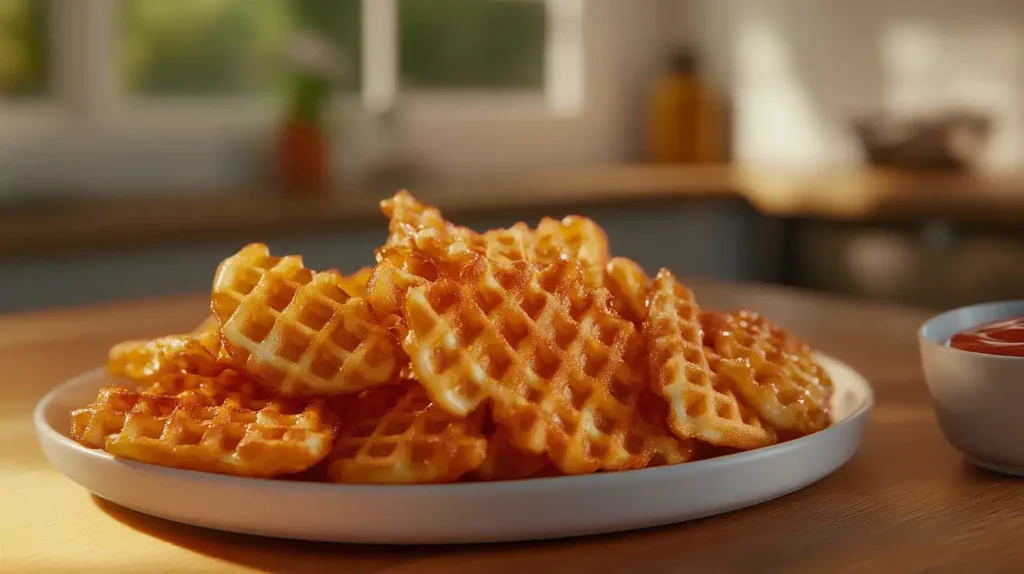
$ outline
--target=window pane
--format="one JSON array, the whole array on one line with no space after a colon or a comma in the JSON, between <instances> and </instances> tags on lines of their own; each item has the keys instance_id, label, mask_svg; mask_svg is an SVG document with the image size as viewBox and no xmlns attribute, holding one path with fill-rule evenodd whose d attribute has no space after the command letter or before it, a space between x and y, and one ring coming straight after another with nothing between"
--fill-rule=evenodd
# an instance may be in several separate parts
<instances>
[{"instance_id":1,"label":"window pane","mask_svg":"<svg viewBox=\"0 0 1024 574\"><path fill-rule=\"evenodd\" d=\"M539 88L543 87L546 26L546 8L543 0L398 0L400 29L400 72L403 85L424 88L480 88L484 89Z\"/></svg>"},{"instance_id":2,"label":"window pane","mask_svg":"<svg viewBox=\"0 0 1024 574\"><path fill-rule=\"evenodd\" d=\"M49 5L48 0L0 0L0 98L11 97L34 96L44 93L48 87L47 68L48 59Z\"/></svg>"},{"instance_id":3,"label":"window pane","mask_svg":"<svg viewBox=\"0 0 1024 574\"><path fill-rule=\"evenodd\" d=\"M329 39L345 63L346 74L341 83L343 88L354 89L359 87L361 1L354 0L121 0L122 64L128 91L135 94L168 96L257 94L270 92L280 87L286 77L288 44L296 33L304 29L317 31Z\"/></svg>"}]
</instances>

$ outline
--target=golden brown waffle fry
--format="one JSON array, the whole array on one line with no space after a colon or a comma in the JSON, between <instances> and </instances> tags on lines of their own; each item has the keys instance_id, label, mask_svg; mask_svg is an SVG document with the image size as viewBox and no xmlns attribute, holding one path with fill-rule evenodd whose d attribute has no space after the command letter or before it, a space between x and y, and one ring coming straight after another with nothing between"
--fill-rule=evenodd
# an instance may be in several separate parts
<instances>
[{"instance_id":1,"label":"golden brown waffle fry","mask_svg":"<svg viewBox=\"0 0 1024 574\"><path fill-rule=\"evenodd\" d=\"M365 297L367 292L367 287L373 267L362 267L354 273L350 275L342 276L340 284L341 288L351 297Z\"/></svg>"},{"instance_id":2,"label":"golden brown waffle fry","mask_svg":"<svg viewBox=\"0 0 1024 574\"><path fill-rule=\"evenodd\" d=\"M503 427L498 427L488 436L486 457L480 467L474 472L472 477L476 480L489 481L525 479L541 476L551 476L557 474L557 470L547 456L526 452L512 444L508 430Z\"/></svg>"},{"instance_id":3,"label":"golden brown waffle fry","mask_svg":"<svg viewBox=\"0 0 1024 574\"><path fill-rule=\"evenodd\" d=\"M483 234L483 243L485 247L484 255L493 260L501 262L520 261L527 261L532 260L535 240L534 232L522 221L509 228L489 230Z\"/></svg>"},{"instance_id":4,"label":"golden brown waffle fry","mask_svg":"<svg viewBox=\"0 0 1024 574\"><path fill-rule=\"evenodd\" d=\"M645 325L649 348L652 383L655 391L667 400L671 409L669 420L673 432L680 438L696 438L716 445L748 449L774 444L776 438L774 432L764 424L748 406L739 400L726 382L711 372L704 351L698 307L690 290L676 280L667 269L662 269L655 279L650 292L648 304L648 319Z\"/></svg>"},{"instance_id":5,"label":"golden brown waffle fry","mask_svg":"<svg viewBox=\"0 0 1024 574\"><path fill-rule=\"evenodd\" d=\"M605 231L588 217L543 218L535 229L523 223L479 233L445 220L440 211L401 191L380 205L390 224L387 242L374 252L378 263L349 275L308 270L299 256L276 257L262 244L248 245L218 266L211 295L211 316L190 334L121 343L110 350L109 371L135 379L139 388L105 387L91 405L72 412L72 436L81 443L126 458L177 468L250 476L366 484L442 483L463 480L511 480L675 464L764 446L820 430L829 424L832 384L807 345L753 312L702 313L691 292L664 268L653 281L635 261L610 255Z\"/></svg>"},{"instance_id":6,"label":"golden brown waffle fry","mask_svg":"<svg viewBox=\"0 0 1024 574\"><path fill-rule=\"evenodd\" d=\"M401 313L402 302L409 288L425 284L436 279L437 275L436 267L422 256L407 249L395 249L385 248L378 253L382 260L374 267L368 281L366 298L376 312L381 315L397 315Z\"/></svg>"},{"instance_id":7,"label":"golden brown waffle fry","mask_svg":"<svg viewBox=\"0 0 1024 574\"><path fill-rule=\"evenodd\" d=\"M273 477L307 470L328 455L335 433L334 426L325 419L323 400L290 401L274 400L245 407L234 397L218 401L194 391L188 391L172 396L157 396L119 387L107 387L101 390L95 402L72 413L72 436L76 441L93 448L101 448L114 455L132 460L176 468L253 477Z\"/></svg>"},{"instance_id":8,"label":"golden brown waffle fry","mask_svg":"<svg viewBox=\"0 0 1024 574\"><path fill-rule=\"evenodd\" d=\"M227 369L214 376L209 376L192 373L173 373L160 375L140 386L139 392L159 396L176 396L186 392L195 392L214 401L221 402L229 398L237 399L242 405L252 408L258 408L258 403L264 403L274 398L274 394L248 376L232 369Z\"/></svg>"},{"instance_id":9,"label":"golden brown waffle fry","mask_svg":"<svg viewBox=\"0 0 1024 574\"><path fill-rule=\"evenodd\" d=\"M533 261L542 264L548 264L561 257L567 257L579 260L584 267L586 289L594 289L603 285L605 268L609 260L609 252L607 236L602 228L589 218L577 216L567 216L560 221L549 218L545 218L541 220L534 234Z\"/></svg>"},{"instance_id":10,"label":"golden brown waffle fry","mask_svg":"<svg viewBox=\"0 0 1024 574\"><path fill-rule=\"evenodd\" d=\"M390 234L385 247L378 251L378 262L383 259L382 252L404 249L413 252L424 249L423 240L428 237L435 246L460 244L463 252L480 254L498 262L527 261L545 265L565 257L579 260L584 267L586 288L591 289L603 286L605 269L609 256L607 236L602 228L589 218L577 216L569 216L559 220L544 217L534 231L522 221L506 229L494 229L481 234L446 221L438 209L422 205L405 190L382 202L382 210L389 219ZM452 263L450 254L442 260Z\"/></svg>"},{"instance_id":11,"label":"golden brown waffle fry","mask_svg":"<svg viewBox=\"0 0 1024 574\"><path fill-rule=\"evenodd\" d=\"M500 265L480 257L460 281L445 279L409 290L404 307L409 333L403 343L415 374L437 405L461 417L490 399L496 422L507 428L517 447L538 454L546 452L563 473L640 468L650 463L656 441L678 442L659 429L665 421L647 419L638 399L646 392L643 340L632 324L618 317L609 308L607 289L585 293L582 266L576 261L562 258L543 268L523 262ZM680 444L677 462L687 458L686 448Z\"/></svg>"},{"instance_id":12,"label":"golden brown waffle fry","mask_svg":"<svg viewBox=\"0 0 1024 574\"><path fill-rule=\"evenodd\" d=\"M191 334L203 347L210 351L212 355L219 358L223 350L220 335L219 326L215 317L211 315L200 324Z\"/></svg>"},{"instance_id":13,"label":"golden brown waffle fry","mask_svg":"<svg viewBox=\"0 0 1024 574\"><path fill-rule=\"evenodd\" d=\"M715 349L720 356L718 371L732 382L738 394L767 422L780 430L810 433L826 428L830 423L830 403L832 383L826 372L814 361L809 347L760 315L745 310L704 318L703 322L707 327Z\"/></svg>"},{"instance_id":14,"label":"golden brown waffle fry","mask_svg":"<svg viewBox=\"0 0 1024 574\"><path fill-rule=\"evenodd\" d=\"M206 375L215 375L227 367L217 361L217 348L219 344L215 331L211 333L203 333L196 335L176 335L164 337L149 341L128 341L120 343L111 348L108 357L108 370L111 374L128 377L140 381L144 381L163 374L188 372Z\"/></svg>"},{"instance_id":15,"label":"golden brown waffle fry","mask_svg":"<svg viewBox=\"0 0 1024 574\"><path fill-rule=\"evenodd\" d=\"M632 322L640 328L647 315L646 300L650 284L650 280L640 266L633 260L622 257L617 257L610 260L606 266L605 273L605 285L612 295L612 303L615 310L623 317Z\"/></svg>"},{"instance_id":16,"label":"golden brown waffle fry","mask_svg":"<svg viewBox=\"0 0 1024 574\"><path fill-rule=\"evenodd\" d=\"M381 202L381 210L389 219L389 235L385 247L410 249L414 247L414 236L422 230L431 230L439 234L447 241L462 241L481 253L484 249L481 236L468 228L457 226L445 220L437 208L423 205L406 190L401 190L390 199Z\"/></svg>"},{"instance_id":17,"label":"golden brown waffle fry","mask_svg":"<svg viewBox=\"0 0 1024 574\"><path fill-rule=\"evenodd\" d=\"M286 396L353 392L392 380L401 368L400 352L389 330L373 312L365 298L349 296L342 288L342 277L333 271L314 274L303 267L300 257L272 257L265 245L252 244L221 264L214 283L212 308L219 322L226 351L233 364Z\"/></svg>"},{"instance_id":18,"label":"golden brown waffle fry","mask_svg":"<svg viewBox=\"0 0 1024 574\"><path fill-rule=\"evenodd\" d=\"M473 413L465 418L456 417L433 405L423 388L414 381L401 384L374 388L363 393L341 429L332 454L328 471L331 481L351 483L433 483L454 481L481 465L486 455L486 440L482 433L484 411Z\"/></svg>"}]
</instances>

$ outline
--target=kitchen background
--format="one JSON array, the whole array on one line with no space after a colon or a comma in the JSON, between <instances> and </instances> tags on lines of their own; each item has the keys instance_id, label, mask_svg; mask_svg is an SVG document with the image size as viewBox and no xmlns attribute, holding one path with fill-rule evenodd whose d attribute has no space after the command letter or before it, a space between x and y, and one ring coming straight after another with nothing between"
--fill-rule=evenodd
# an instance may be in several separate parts
<instances>
[{"instance_id":1,"label":"kitchen background","mask_svg":"<svg viewBox=\"0 0 1024 574\"><path fill-rule=\"evenodd\" d=\"M652 273L665 264L685 275L781 283L844 295L937 307L1024 294L1024 4L1009 1L901 0L295 0L0 0L0 312L207 290L215 264L248 241L265 241L276 251L302 253L310 265L350 271L368 263L387 230L376 202L404 186L460 223L482 228L574 213L589 215L607 228L614 252L635 258Z\"/></svg>"}]
</instances>

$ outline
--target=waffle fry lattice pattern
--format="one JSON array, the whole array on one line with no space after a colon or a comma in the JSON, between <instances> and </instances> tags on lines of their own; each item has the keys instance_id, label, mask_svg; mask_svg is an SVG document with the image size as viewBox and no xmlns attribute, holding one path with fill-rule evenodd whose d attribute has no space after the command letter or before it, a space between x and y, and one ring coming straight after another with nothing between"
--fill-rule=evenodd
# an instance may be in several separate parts
<instances>
[{"instance_id":1,"label":"waffle fry lattice pattern","mask_svg":"<svg viewBox=\"0 0 1024 574\"><path fill-rule=\"evenodd\" d=\"M701 308L692 291L665 268L652 279L635 260L612 256L604 229L587 217L542 218L535 228L525 223L480 232L448 222L439 210L402 191L380 205L389 222L387 239L373 254L377 263L349 274L309 269L299 255L274 256L265 244L253 243L223 261L214 272L209 317L192 333L121 343L110 350L107 370L120 381L100 389L95 401L71 412L72 439L124 459L176 468L242 476L369 484L417 484L468 481L515 480L681 464L724 453L754 449L822 430L831 424L831 379L815 361L810 347L764 317L748 311L721 313Z\"/></svg>"}]
</instances>

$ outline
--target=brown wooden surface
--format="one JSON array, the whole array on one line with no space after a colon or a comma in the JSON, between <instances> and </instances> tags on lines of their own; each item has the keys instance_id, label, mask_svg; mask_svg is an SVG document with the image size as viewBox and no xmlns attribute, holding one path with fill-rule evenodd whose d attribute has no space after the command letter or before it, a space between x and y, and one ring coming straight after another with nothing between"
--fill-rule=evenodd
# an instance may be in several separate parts
<instances>
[{"instance_id":1,"label":"brown wooden surface","mask_svg":"<svg viewBox=\"0 0 1024 574\"><path fill-rule=\"evenodd\" d=\"M851 220L920 220L933 218L990 223L1018 223L1024 216L1024 175L917 174L890 170L864 169L801 171L708 166L680 167L640 165L623 165L475 180L411 182L407 184L422 200L441 206L447 214L461 216L507 210L537 209L571 212L601 205L623 205L646 201L692 201L696 199L744 200L766 215ZM76 200L59 199L13 206L0 202L0 254L22 254L180 239L193 240L232 233L309 230L381 223L378 201L395 190L352 187L321 198L292 199L275 189L181 194L114 198L91 195Z\"/></svg>"},{"instance_id":2,"label":"brown wooden surface","mask_svg":"<svg viewBox=\"0 0 1024 574\"><path fill-rule=\"evenodd\" d=\"M29 417L33 405L49 389L66 378L103 363L108 346L122 339L178 332L192 327L205 315L202 296L0 317L0 364L3 368L0 418L0 572L193 572L258 571L375 573L670 572L1019 572L1024 550L1018 543L1024 524L1024 490L1019 482L973 469L941 438L930 406L919 363L915 331L928 314L922 311L870 305L767 286L726 286L694 282L700 301L707 307L758 309L811 341L816 347L852 365L871 380L878 402L863 447L844 468L807 489L761 506L687 524L621 534L542 543L456 547L381 548L292 542L221 533L151 518L100 501L49 467L37 446Z\"/></svg>"}]
</instances>

